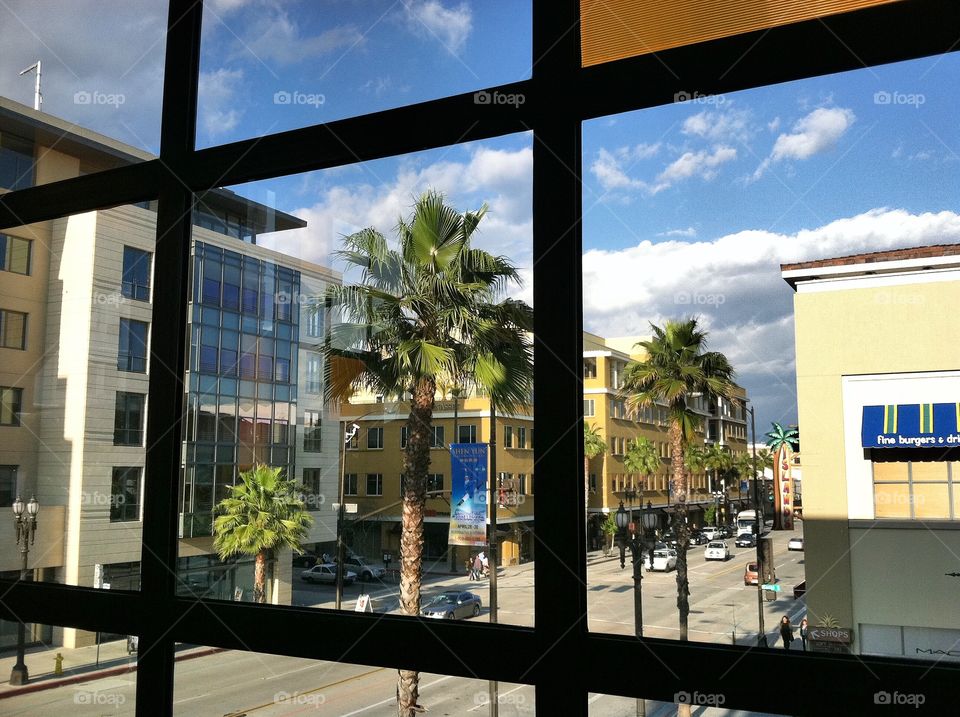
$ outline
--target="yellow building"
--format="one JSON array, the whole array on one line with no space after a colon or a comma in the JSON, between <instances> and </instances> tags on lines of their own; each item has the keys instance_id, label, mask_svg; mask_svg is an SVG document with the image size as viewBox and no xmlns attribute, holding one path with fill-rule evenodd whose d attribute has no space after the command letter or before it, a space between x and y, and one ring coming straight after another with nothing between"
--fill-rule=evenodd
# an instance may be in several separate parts
<instances>
[{"instance_id":1,"label":"yellow building","mask_svg":"<svg viewBox=\"0 0 960 717\"><path fill-rule=\"evenodd\" d=\"M648 501L663 513L670 513L669 473L671 450L669 441L667 406L660 405L643 408L636 416L627 410L627 394L622 391L625 369L629 362L644 359L644 353L636 344L646 338L641 336L608 338L584 332L583 339L584 420L587 425L596 428L607 444L607 452L590 461L589 534L593 546L598 546L602 538L600 527L606 515L617 510L622 499L627 506L634 496L645 505ZM702 419L701 441L707 445L715 443L727 447L734 454L746 451L746 425L742 402L747 392L738 387L736 400L693 398L692 408ZM627 471L624 461L630 442L640 436L646 437L658 449L662 462L660 470L643 484L643 476ZM717 501L710 489L710 478L702 471L691 475L689 500L691 524L703 526L703 510ZM733 485L727 487L725 509L729 515L740 499Z\"/></svg>"},{"instance_id":2,"label":"yellow building","mask_svg":"<svg viewBox=\"0 0 960 717\"><path fill-rule=\"evenodd\" d=\"M804 482L803 503L808 616L812 625L825 624L849 628L853 652L931 659L960 660L960 633L955 622L960 568L960 465L958 419L960 403L960 326L949 314L960 299L960 244L872 253L782 266L782 276L794 290L797 386L803 446Z\"/></svg>"},{"instance_id":3,"label":"yellow building","mask_svg":"<svg viewBox=\"0 0 960 717\"><path fill-rule=\"evenodd\" d=\"M401 490L401 474L409 408L406 402L383 402L374 397L358 397L341 406L343 425L357 424L361 427L346 450L344 478L344 504L356 504L356 512L347 518L348 543L353 550L379 562L383 553L390 553L395 561L399 559ZM432 448L424 531L424 564L427 569L453 569L463 573L467 559L481 548L457 547L451 554L448 550L451 474L450 443L491 443L491 416L489 399L482 397L466 397L456 400L438 399L435 405L433 416L434 439ZM534 467L534 432L531 407L520 413L496 416L496 467L499 504L497 510L499 556L501 564L509 565L533 559Z\"/></svg>"},{"instance_id":4,"label":"yellow building","mask_svg":"<svg viewBox=\"0 0 960 717\"><path fill-rule=\"evenodd\" d=\"M592 547L599 548L603 538L600 527L606 515L617 510L620 502L640 501L641 476L628 472L623 461L630 442L638 436L646 436L659 449L663 466L647 483L642 497L664 514L670 514L668 420L666 406L649 407L636 416L627 416L626 395L621 391L624 370L629 362L643 357L634 348L640 337L607 339L584 332L584 422L597 428L607 444L606 453L590 461L589 532ZM379 562L384 552L398 558L400 530L401 467L408 407L405 402L385 402L372 395L358 395L340 407L345 426L355 423L361 427L345 455L344 503L356 505L356 512L348 518L350 548ZM485 397L459 398L455 420L454 401L439 397L434 412L434 438L425 522L424 554L428 564L462 570L472 549L462 547L450 556L447 543L450 511L450 443L490 442L490 404ZM501 563L505 565L533 559L534 479L534 431L532 406L519 415L497 416L496 467L502 498L497 515ZM742 405L747 393L738 387L738 400L694 398L694 409L702 416L705 444L718 443L734 453L746 451L745 420ZM703 526L703 511L716 502L707 474L699 472L691 478L690 520L693 525ZM729 518L739 503L736 487L731 483L722 502Z\"/></svg>"}]
</instances>

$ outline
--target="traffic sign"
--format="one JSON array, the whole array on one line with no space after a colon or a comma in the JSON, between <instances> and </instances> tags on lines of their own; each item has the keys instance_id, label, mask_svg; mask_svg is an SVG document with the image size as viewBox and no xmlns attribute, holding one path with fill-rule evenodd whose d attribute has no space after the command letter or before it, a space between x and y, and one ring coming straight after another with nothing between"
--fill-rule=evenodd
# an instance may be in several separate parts
<instances>
[{"instance_id":1,"label":"traffic sign","mask_svg":"<svg viewBox=\"0 0 960 717\"><path fill-rule=\"evenodd\" d=\"M781 586L777 584L762 584L760 589L767 590L777 592L781 592Z\"/></svg>"}]
</instances>

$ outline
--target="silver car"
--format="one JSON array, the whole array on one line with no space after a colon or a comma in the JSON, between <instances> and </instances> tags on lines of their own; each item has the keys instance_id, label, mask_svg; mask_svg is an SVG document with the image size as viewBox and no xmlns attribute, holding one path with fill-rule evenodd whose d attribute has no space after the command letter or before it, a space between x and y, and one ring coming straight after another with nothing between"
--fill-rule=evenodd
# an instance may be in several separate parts
<instances>
[{"instance_id":1,"label":"silver car","mask_svg":"<svg viewBox=\"0 0 960 717\"><path fill-rule=\"evenodd\" d=\"M330 563L316 565L309 569L301 572L301 579L306 582L315 583L336 584L336 572L337 568L336 564ZM347 585L351 584L356 580L357 574L351 571L347 571L343 577L343 583Z\"/></svg>"},{"instance_id":2,"label":"silver car","mask_svg":"<svg viewBox=\"0 0 960 717\"><path fill-rule=\"evenodd\" d=\"M437 595L422 607L421 616L436 619L455 619L480 615L481 608L481 598L472 592L446 591Z\"/></svg>"}]
</instances>

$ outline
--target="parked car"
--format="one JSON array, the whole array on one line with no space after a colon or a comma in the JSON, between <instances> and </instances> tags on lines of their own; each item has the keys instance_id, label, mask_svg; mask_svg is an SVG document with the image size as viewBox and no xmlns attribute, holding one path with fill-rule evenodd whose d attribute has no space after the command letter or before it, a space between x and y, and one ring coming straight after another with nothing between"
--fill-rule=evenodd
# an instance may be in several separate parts
<instances>
[{"instance_id":1,"label":"parked car","mask_svg":"<svg viewBox=\"0 0 960 717\"><path fill-rule=\"evenodd\" d=\"M754 535L748 534L744 534L737 537L735 543L736 547L749 548L756 546L756 539Z\"/></svg>"},{"instance_id":2,"label":"parked car","mask_svg":"<svg viewBox=\"0 0 960 717\"><path fill-rule=\"evenodd\" d=\"M799 599L805 595L806 587L806 581L804 580L797 584L794 589L793 596L795 599Z\"/></svg>"},{"instance_id":3,"label":"parked car","mask_svg":"<svg viewBox=\"0 0 960 717\"><path fill-rule=\"evenodd\" d=\"M704 553L705 560L720 560L725 561L731 556L727 544L722 541L710 541L707 546Z\"/></svg>"},{"instance_id":4,"label":"parked car","mask_svg":"<svg viewBox=\"0 0 960 717\"><path fill-rule=\"evenodd\" d=\"M301 572L301 579L306 582L314 583L335 584L337 567L335 563L317 564L309 569ZM357 574L348 570L343 577L343 583L347 585L351 584L356 580Z\"/></svg>"},{"instance_id":5,"label":"parked car","mask_svg":"<svg viewBox=\"0 0 960 717\"><path fill-rule=\"evenodd\" d=\"M358 575L361 580L366 581L383 578L386 571L382 566L374 565L362 556L354 555L354 556L345 558L344 563L348 570L352 570Z\"/></svg>"},{"instance_id":6,"label":"parked car","mask_svg":"<svg viewBox=\"0 0 960 717\"><path fill-rule=\"evenodd\" d=\"M706 543L710 540L700 531L695 531L691 533L689 541L689 545L701 545Z\"/></svg>"},{"instance_id":7,"label":"parked car","mask_svg":"<svg viewBox=\"0 0 960 717\"><path fill-rule=\"evenodd\" d=\"M793 537L788 541L787 548L790 551L804 551L804 541L802 537Z\"/></svg>"},{"instance_id":8,"label":"parked car","mask_svg":"<svg viewBox=\"0 0 960 717\"><path fill-rule=\"evenodd\" d=\"M756 562L748 562L745 568L743 577L744 581L744 585L757 585L759 581L759 564Z\"/></svg>"},{"instance_id":9,"label":"parked car","mask_svg":"<svg viewBox=\"0 0 960 717\"><path fill-rule=\"evenodd\" d=\"M481 598L472 592L446 591L435 596L421 608L421 613L423 617L438 619L454 619L480 615L481 609Z\"/></svg>"},{"instance_id":10,"label":"parked car","mask_svg":"<svg viewBox=\"0 0 960 717\"><path fill-rule=\"evenodd\" d=\"M306 553L302 555L294 555L292 561L293 567L308 568L313 566L320 561L319 557L313 554Z\"/></svg>"},{"instance_id":11,"label":"parked car","mask_svg":"<svg viewBox=\"0 0 960 717\"><path fill-rule=\"evenodd\" d=\"M645 557L646 569L649 571L668 571L674 569L677 563L677 551L673 549L661 549L659 550L654 550L653 554L652 565L649 552Z\"/></svg>"},{"instance_id":12,"label":"parked car","mask_svg":"<svg viewBox=\"0 0 960 717\"><path fill-rule=\"evenodd\" d=\"M702 533L707 540L710 541L715 539L718 537L717 532L717 528L714 526L707 526L702 529Z\"/></svg>"},{"instance_id":13,"label":"parked car","mask_svg":"<svg viewBox=\"0 0 960 717\"><path fill-rule=\"evenodd\" d=\"M678 540L676 534L672 532L668 532L661 535L660 541L670 548L676 549L678 544Z\"/></svg>"}]
</instances>

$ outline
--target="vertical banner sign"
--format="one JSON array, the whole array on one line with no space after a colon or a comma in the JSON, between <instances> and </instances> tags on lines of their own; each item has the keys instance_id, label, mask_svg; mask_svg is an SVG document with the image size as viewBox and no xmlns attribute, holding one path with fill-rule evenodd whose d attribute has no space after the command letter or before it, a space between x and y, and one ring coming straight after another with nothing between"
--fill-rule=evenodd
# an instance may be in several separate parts
<instances>
[{"instance_id":1,"label":"vertical banner sign","mask_svg":"<svg viewBox=\"0 0 960 717\"><path fill-rule=\"evenodd\" d=\"M793 497L794 493L792 475L793 451L789 444L785 442L777 451L774 469L775 529L790 530L794 529L793 510Z\"/></svg>"},{"instance_id":2,"label":"vertical banner sign","mask_svg":"<svg viewBox=\"0 0 960 717\"><path fill-rule=\"evenodd\" d=\"M451 513L449 533L449 544L461 546L487 546L487 511L488 443L459 443L450 445L451 459Z\"/></svg>"}]
</instances>

